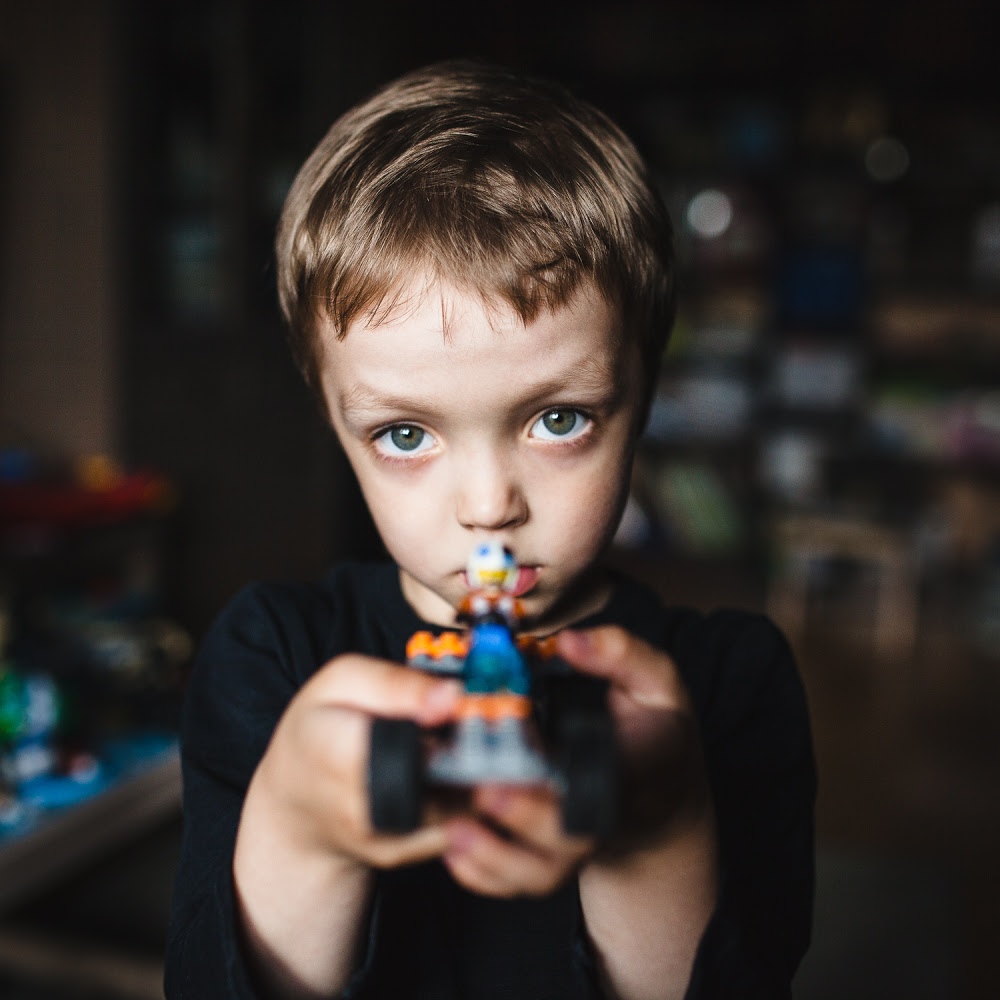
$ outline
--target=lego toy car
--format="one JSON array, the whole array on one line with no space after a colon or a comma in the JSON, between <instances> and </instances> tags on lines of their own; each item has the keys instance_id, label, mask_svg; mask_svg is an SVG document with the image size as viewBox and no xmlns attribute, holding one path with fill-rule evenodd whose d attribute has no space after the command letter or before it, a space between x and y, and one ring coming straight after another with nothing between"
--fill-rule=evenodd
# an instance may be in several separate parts
<instances>
[{"instance_id":1,"label":"lego toy car","mask_svg":"<svg viewBox=\"0 0 1000 1000\"><path fill-rule=\"evenodd\" d=\"M480 784L549 785L561 796L563 825L567 833L603 837L613 831L617 814L617 761L613 726L607 703L607 682L580 674L553 653L552 642L515 634L522 612L513 591L519 574L511 552L489 542L474 549L467 572L471 591L459 609L459 620L468 626L467 632L415 633L407 647L407 665L431 673L462 678L465 690L453 722L426 731L412 720L376 718L372 726L368 781L372 827L385 832L408 832L419 826L425 793L431 785L470 786Z\"/></svg>"}]
</instances>

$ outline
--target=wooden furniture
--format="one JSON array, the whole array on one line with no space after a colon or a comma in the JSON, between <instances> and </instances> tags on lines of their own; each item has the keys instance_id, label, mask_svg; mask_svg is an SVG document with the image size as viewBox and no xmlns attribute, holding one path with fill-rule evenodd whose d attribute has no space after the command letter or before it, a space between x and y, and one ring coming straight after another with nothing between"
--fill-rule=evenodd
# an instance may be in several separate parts
<instances>
[{"instance_id":1,"label":"wooden furniture","mask_svg":"<svg viewBox=\"0 0 1000 1000\"><path fill-rule=\"evenodd\" d=\"M904 659L912 655L917 633L919 580L917 560L905 535L897 529L858 519L799 515L779 519L774 526L773 535L777 558L767 597L768 612L785 630L792 642L801 637L806 627L809 610L812 567L823 560L845 560L873 569L875 583L875 598L872 610L872 638L875 651L879 657L892 660Z\"/></svg>"}]
</instances>

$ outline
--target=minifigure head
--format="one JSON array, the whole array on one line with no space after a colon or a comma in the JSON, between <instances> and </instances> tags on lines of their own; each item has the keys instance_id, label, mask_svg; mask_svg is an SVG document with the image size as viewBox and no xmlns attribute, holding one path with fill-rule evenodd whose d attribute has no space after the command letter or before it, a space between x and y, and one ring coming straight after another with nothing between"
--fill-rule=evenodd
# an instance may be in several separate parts
<instances>
[{"instance_id":1,"label":"minifigure head","mask_svg":"<svg viewBox=\"0 0 1000 1000\"><path fill-rule=\"evenodd\" d=\"M513 591L517 585L519 574L519 568L512 552L497 541L489 540L474 545L468 559L466 574L469 588Z\"/></svg>"},{"instance_id":2,"label":"minifigure head","mask_svg":"<svg viewBox=\"0 0 1000 1000\"><path fill-rule=\"evenodd\" d=\"M554 84L475 63L453 62L430 66L395 81L339 118L305 163L286 198L276 242L279 294L295 359L325 409L322 374L332 340L343 338L357 319L371 320L391 314L419 275L478 293L485 301L511 308L524 323L569 302L582 285L591 284L619 315L622 349L636 350L642 361L640 421L644 417L675 310L672 227L644 163L629 139L603 113Z\"/></svg>"}]
</instances>

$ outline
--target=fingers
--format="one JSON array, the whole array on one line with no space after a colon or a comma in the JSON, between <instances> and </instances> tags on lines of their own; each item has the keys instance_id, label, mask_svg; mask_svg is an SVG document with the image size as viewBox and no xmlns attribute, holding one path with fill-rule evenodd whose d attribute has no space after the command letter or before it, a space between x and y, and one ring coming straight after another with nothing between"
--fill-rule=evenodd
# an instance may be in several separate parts
<instances>
[{"instance_id":1,"label":"fingers","mask_svg":"<svg viewBox=\"0 0 1000 1000\"><path fill-rule=\"evenodd\" d=\"M565 630L556 635L556 649L569 663L586 673L607 679L614 686L627 692L634 701L645 707L659 709L688 709L688 697L675 665L670 657L617 626L604 626L583 631Z\"/></svg>"},{"instance_id":2,"label":"fingers","mask_svg":"<svg viewBox=\"0 0 1000 1000\"><path fill-rule=\"evenodd\" d=\"M432 824L423 826L413 832L402 835L381 834L367 838L361 851L365 861L373 867L386 868L422 862L439 856L449 847L449 840L445 829L442 825Z\"/></svg>"},{"instance_id":3,"label":"fingers","mask_svg":"<svg viewBox=\"0 0 1000 1000\"><path fill-rule=\"evenodd\" d=\"M474 811L491 819L535 850L551 853L567 851L585 853L594 843L588 838L567 836L563 830L560 799L552 790L544 785L524 787L493 784L477 787L473 797Z\"/></svg>"},{"instance_id":4,"label":"fingers","mask_svg":"<svg viewBox=\"0 0 1000 1000\"><path fill-rule=\"evenodd\" d=\"M450 719L461 696L461 685L457 680L435 678L420 671L387 661L356 654L340 656L319 671L309 683L314 698L331 706L349 708L373 715L414 719L424 725L437 725Z\"/></svg>"},{"instance_id":5,"label":"fingers","mask_svg":"<svg viewBox=\"0 0 1000 1000\"><path fill-rule=\"evenodd\" d=\"M449 844L442 858L454 878L469 890L482 894L504 898L527 895L537 896L551 893L577 868L590 849L576 844L565 844L558 850L544 851L518 839L509 839L471 818L458 818L448 823L446 829Z\"/></svg>"},{"instance_id":6,"label":"fingers","mask_svg":"<svg viewBox=\"0 0 1000 1000\"><path fill-rule=\"evenodd\" d=\"M512 786L488 785L476 789L472 803L482 821L467 816L454 818L445 825L449 844L443 858L453 876L471 891L506 898L521 895L539 895L551 892L566 879L593 850L594 842L588 838L568 837L562 831L558 798L551 790L543 787L520 788Z\"/></svg>"},{"instance_id":7,"label":"fingers","mask_svg":"<svg viewBox=\"0 0 1000 1000\"><path fill-rule=\"evenodd\" d=\"M422 828L402 836L379 834L370 850L372 863L382 867L425 860L450 850L456 856L472 846L475 858L490 853L497 842L503 847L489 862L477 861L476 868L496 870L492 878L497 887L518 885L517 893L531 892L531 885L554 887L568 871L593 849L595 843L589 838L568 837L562 832L560 799L545 786L524 787L484 785L459 796L433 796L425 806ZM473 818L470 811L488 824L494 824L499 830L491 831ZM507 871L508 865L521 870L517 878ZM489 835L477 840L479 829ZM522 850L513 848L516 841Z\"/></svg>"},{"instance_id":8,"label":"fingers","mask_svg":"<svg viewBox=\"0 0 1000 1000\"><path fill-rule=\"evenodd\" d=\"M294 812L310 846L333 851L377 867L391 867L440 855L447 844L442 823L428 814L421 828L401 837L372 829L367 777L370 764L371 717L411 718L428 727L450 719L461 690L456 681L439 679L400 665L361 655L344 655L326 664L301 690L279 724L265 759L263 778L285 812Z\"/></svg>"}]
</instances>

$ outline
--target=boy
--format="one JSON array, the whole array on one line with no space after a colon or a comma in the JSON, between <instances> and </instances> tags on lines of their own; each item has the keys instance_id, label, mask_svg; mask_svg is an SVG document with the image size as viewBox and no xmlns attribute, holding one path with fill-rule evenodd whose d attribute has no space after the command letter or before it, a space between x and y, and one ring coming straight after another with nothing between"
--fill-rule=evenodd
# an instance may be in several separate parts
<instances>
[{"instance_id":1,"label":"boy","mask_svg":"<svg viewBox=\"0 0 1000 1000\"><path fill-rule=\"evenodd\" d=\"M403 78L340 118L306 163L287 198L277 240L280 293L296 356L347 454L393 564L337 567L319 586L249 587L228 608L203 644L191 684L184 735L185 835L167 963L169 997L783 997L808 942L812 884L813 763L803 694L786 645L766 620L733 612L707 616L662 606L646 590L599 567L626 500L631 462L674 309L670 226L632 144L602 114L558 88L484 67L447 63ZM581 671L607 678L623 764L622 830L606 845L563 833L556 796L545 788L476 787L463 805L433 803L416 833L390 836L371 830L365 786L369 729L373 716L410 717L430 726L448 720L458 697L457 684L399 666L412 632L451 628L468 587L462 571L471 546L486 540L511 547L522 567L515 591L534 634L557 634L557 651Z\"/></svg>"}]
</instances>

